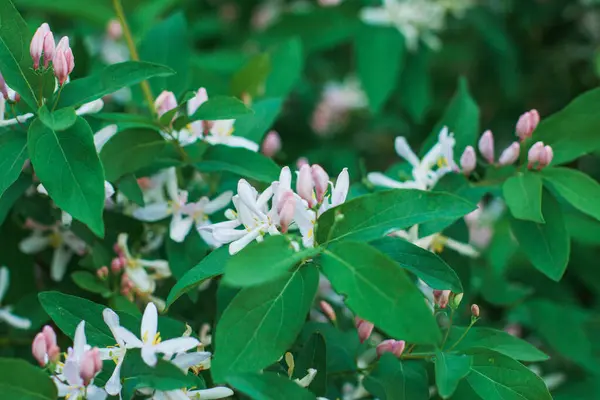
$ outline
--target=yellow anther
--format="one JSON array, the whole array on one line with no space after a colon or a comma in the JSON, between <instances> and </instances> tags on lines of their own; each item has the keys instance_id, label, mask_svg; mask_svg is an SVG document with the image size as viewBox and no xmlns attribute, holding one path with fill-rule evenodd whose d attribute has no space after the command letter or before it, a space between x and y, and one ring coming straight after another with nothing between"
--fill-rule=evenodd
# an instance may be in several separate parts
<instances>
[{"instance_id":1,"label":"yellow anther","mask_svg":"<svg viewBox=\"0 0 600 400\"><path fill-rule=\"evenodd\" d=\"M160 334L161 333L157 332L154 337L152 344L155 345L160 343L162 339L161 340Z\"/></svg>"},{"instance_id":2,"label":"yellow anther","mask_svg":"<svg viewBox=\"0 0 600 400\"><path fill-rule=\"evenodd\" d=\"M54 249L59 248L63 241L61 235L56 232L53 232L49 237L49 243Z\"/></svg>"}]
</instances>

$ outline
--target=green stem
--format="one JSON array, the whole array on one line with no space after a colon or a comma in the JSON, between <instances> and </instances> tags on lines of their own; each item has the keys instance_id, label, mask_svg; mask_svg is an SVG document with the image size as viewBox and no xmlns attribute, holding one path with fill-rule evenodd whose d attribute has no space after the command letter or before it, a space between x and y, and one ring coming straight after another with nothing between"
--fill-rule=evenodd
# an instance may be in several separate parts
<instances>
[{"instance_id":1,"label":"green stem","mask_svg":"<svg viewBox=\"0 0 600 400\"><path fill-rule=\"evenodd\" d=\"M64 84L62 84L61 86L60 84L59 90L57 94L57 96L51 111L54 111L59 101L60 97L61 94L64 87Z\"/></svg>"},{"instance_id":2,"label":"green stem","mask_svg":"<svg viewBox=\"0 0 600 400\"><path fill-rule=\"evenodd\" d=\"M434 355L433 353L413 353L411 354L403 354L401 357L401 359L425 359L431 357L435 356Z\"/></svg>"},{"instance_id":3,"label":"green stem","mask_svg":"<svg viewBox=\"0 0 600 400\"><path fill-rule=\"evenodd\" d=\"M465 331L455 343L447 350L448 352L452 350L464 339L471 328L476 322L478 320L476 319L474 320L473 320Z\"/></svg>"},{"instance_id":4,"label":"green stem","mask_svg":"<svg viewBox=\"0 0 600 400\"><path fill-rule=\"evenodd\" d=\"M113 7L122 27L126 43L132 60L135 61L140 61L139 55L136 48L131 31L127 22L121 2L121 0L113 0ZM146 99L147 105L151 115L156 116L156 111L154 107L154 101L149 82L145 80L140 83L141 88Z\"/></svg>"},{"instance_id":5,"label":"green stem","mask_svg":"<svg viewBox=\"0 0 600 400\"><path fill-rule=\"evenodd\" d=\"M454 309L451 309L450 315L449 324L444 337L443 341L441 345L441 349L443 350L448 338L450 330L451 330L453 323L453 319L455 311Z\"/></svg>"}]
</instances>

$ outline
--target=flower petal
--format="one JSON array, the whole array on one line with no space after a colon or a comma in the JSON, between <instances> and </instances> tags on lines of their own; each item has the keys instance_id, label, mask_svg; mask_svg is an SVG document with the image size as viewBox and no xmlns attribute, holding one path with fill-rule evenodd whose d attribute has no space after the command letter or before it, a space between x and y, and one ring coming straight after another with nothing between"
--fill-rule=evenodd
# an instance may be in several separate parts
<instances>
[{"instance_id":1,"label":"flower petal","mask_svg":"<svg viewBox=\"0 0 600 400\"><path fill-rule=\"evenodd\" d=\"M50 242L50 238L44 235L39 231L35 231L32 235L22 240L19 244L19 250L26 254L36 254L44 249L49 246Z\"/></svg>"},{"instance_id":2,"label":"flower petal","mask_svg":"<svg viewBox=\"0 0 600 400\"><path fill-rule=\"evenodd\" d=\"M148 303L144 311L141 323L141 338L144 344L151 343L154 339L156 335L157 331L158 319L158 314L156 306L152 303Z\"/></svg>"},{"instance_id":3,"label":"flower petal","mask_svg":"<svg viewBox=\"0 0 600 400\"><path fill-rule=\"evenodd\" d=\"M154 367L157 363L157 358L154 346L150 345L144 345L141 350L141 354L142 358L146 364L152 367Z\"/></svg>"},{"instance_id":4,"label":"flower petal","mask_svg":"<svg viewBox=\"0 0 600 400\"><path fill-rule=\"evenodd\" d=\"M8 324L16 328L25 330L30 328L32 324L30 320L26 318L15 315L5 308L6 309L0 309L0 320L4 321Z\"/></svg>"},{"instance_id":5,"label":"flower petal","mask_svg":"<svg viewBox=\"0 0 600 400\"><path fill-rule=\"evenodd\" d=\"M183 242L190 231L194 221L192 217L184 217L179 213L174 214L170 224L170 238L174 241L178 243Z\"/></svg>"},{"instance_id":6,"label":"flower petal","mask_svg":"<svg viewBox=\"0 0 600 400\"><path fill-rule=\"evenodd\" d=\"M73 253L70 249L62 245L55 249L52 257L50 275L52 279L57 282L60 282L64 276L66 272L68 264L72 257Z\"/></svg>"},{"instance_id":7,"label":"flower petal","mask_svg":"<svg viewBox=\"0 0 600 400\"><path fill-rule=\"evenodd\" d=\"M107 393L113 396L117 396L120 392L122 387L120 379L121 379L120 374L121 367L125 358L123 357L118 360L118 361L112 374L109 380L106 382L105 389Z\"/></svg>"},{"instance_id":8,"label":"flower petal","mask_svg":"<svg viewBox=\"0 0 600 400\"><path fill-rule=\"evenodd\" d=\"M247 233L239 239L230 243L229 248L229 252L232 256L241 250L254 240L260 235L260 230L263 226L258 226L260 227L255 228L251 231Z\"/></svg>"},{"instance_id":9,"label":"flower petal","mask_svg":"<svg viewBox=\"0 0 600 400\"><path fill-rule=\"evenodd\" d=\"M154 345L155 352L160 352L170 356L177 353L181 353L191 349L201 344L197 339L190 337L180 337L166 340Z\"/></svg>"},{"instance_id":10,"label":"flower petal","mask_svg":"<svg viewBox=\"0 0 600 400\"><path fill-rule=\"evenodd\" d=\"M124 341L127 349L136 348L141 348L143 345L142 341L138 338L130 331L123 327L120 326L115 329L120 338Z\"/></svg>"},{"instance_id":11,"label":"flower petal","mask_svg":"<svg viewBox=\"0 0 600 400\"><path fill-rule=\"evenodd\" d=\"M139 220L148 222L152 222L159 221L167 217L171 214L171 210L168 203L156 203L134 210L133 217Z\"/></svg>"},{"instance_id":12,"label":"flower petal","mask_svg":"<svg viewBox=\"0 0 600 400\"><path fill-rule=\"evenodd\" d=\"M233 191L226 191L209 202L204 206L204 210L205 214L210 215L217 211L222 209L226 207L230 203L233 196Z\"/></svg>"},{"instance_id":13,"label":"flower petal","mask_svg":"<svg viewBox=\"0 0 600 400\"><path fill-rule=\"evenodd\" d=\"M233 395L235 393L230 388L224 387L213 387L215 388L188 391L188 396L192 399L212 400L225 398Z\"/></svg>"},{"instance_id":14,"label":"flower petal","mask_svg":"<svg viewBox=\"0 0 600 400\"><path fill-rule=\"evenodd\" d=\"M9 286L10 277L8 268L4 266L0 268L0 303L1 303L5 296Z\"/></svg>"}]
</instances>

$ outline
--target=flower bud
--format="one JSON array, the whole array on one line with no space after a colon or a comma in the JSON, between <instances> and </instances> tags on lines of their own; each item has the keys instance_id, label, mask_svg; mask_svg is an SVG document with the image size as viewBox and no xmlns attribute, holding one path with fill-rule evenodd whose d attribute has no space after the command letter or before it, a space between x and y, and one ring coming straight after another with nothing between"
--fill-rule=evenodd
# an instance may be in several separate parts
<instances>
[{"instance_id":1,"label":"flower bud","mask_svg":"<svg viewBox=\"0 0 600 400\"><path fill-rule=\"evenodd\" d=\"M311 173L312 177L315 187L317 202L321 203L327 190L329 183L329 177L325 170L318 164L314 164L311 168Z\"/></svg>"},{"instance_id":2,"label":"flower bud","mask_svg":"<svg viewBox=\"0 0 600 400\"><path fill-rule=\"evenodd\" d=\"M476 167L476 157L474 149L472 146L467 146L461 156L460 161L460 165L463 173L468 176Z\"/></svg>"},{"instance_id":3,"label":"flower bud","mask_svg":"<svg viewBox=\"0 0 600 400\"><path fill-rule=\"evenodd\" d=\"M480 152L489 163L492 164L494 163L494 139L493 134L491 130L487 130L481 137L478 143L478 147Z\"/></svg>"},{"instance_id":4,"label":"flower bud","mask_svg":"<svg viewBox=\"0 0 600 400\"><path fill-rule=\"evenodd\" d=\"M296 191L300 197L307 201L309 205L309 207L313 207L315 204L315 200L313 196L313 190L314 184L311 172L311 167L308 164L301 166L298 176L296 188Z\"/></svg>"},{"instance_id":5,"label":"flower bud","mask_svg":"<svg viewBox=\"0 0 600 400\"><path fill-rule=\"evenodd\" d=\"M108 267L106 266L102 266L104 267L99 268L96 272L97 277L103 280L107 278L109 273Z\"/></svg>"},{"instance_id":6,"label":"flower bud","mask_svg":"<svg viewBox=\"0 0 600 400\"><path fill-rule=\"evenodd\" d=\"M328 302L324 301L320 301L319 305L322 312L332 321L336 321L337 317L335 312L333 308Z\"/></svg>"},{"instance_id":7,"label":"flower bud","mask_svg":"<svg viewBox=\"0 0 600 400\"><path fill-rule=\"evenodd\" d=\"M102 368L102 363L99 352L98 348L94 348L89 350L84 353L80 362L80 376L84 382L87 386L90 382Z\"/></svg>"},{"instance_id":8,"label":"flower bud","mask_svg":"<svg viewBox=\"0 0 600 400\"><path fill-rule=\"evenodd\" d=\"M518 142L514 142L502 152L499 160L499 164L503 166L510 165L514 163L519 158L520 152L520 145Z\"/></svg>"},{"instance_id":9,"label":"flower bud","mask_svg":"<svg viewBox=\"0 0 600 400\"><path fill-rule=\"evenodd\" d=\"M449 302L449 299L451 292L450 290L434 290L433 292L434 300L435 304L440 308L446 308Z\"/></svg>"},{"instance_id":10,"label":"flower bud","mask_svg":"<svg viewBox=\"0 0 600 400\"><path fill-rule=\"evenodd\" d=\"M109 38L115 41L120 39L123 35L123 31L121 23L116 19L111 19L108 23L106 28L106 32Z\"/></svg>"},{"instance_id":11,"label":"flower bud","mask_svg":"<svg viewBox=\"0 0 600 400\"><path fill-rule=\"evenodd\" d=\"M471 312L472 316L478 318L480 315L480 309L478 305L476 304L472 304L471 307Z\"/></svg>"},{"instance_id":12,"label":"flower bud","mask_svg":"<svg viewBox=\"0 0 600 400\"><path fill-rule=\"evenodd\" d=\"M272 157L276 155L281 149L282 144L281 143L281 139L279 135L276 131L272 130L266 136L262 144L262 150L261 148L262 153L268 157Z\"/></svg>"},{"instance_id":13,"label":"flower bud","mask_svg":"<svg viewBox=\"0 0 600 400\"><path fill-rule=\"evenodd\" d=\"M44 367L47 363L48 359L47 352L46 341L43 333L39 332L34 338L32 345L32 352L33 356L38 362L41 367Z\"/></svg>"},{"instance_id":14,"label":"flower bud","mask_svg":"<svg viewBox=\"0 0 600 400\"><path fill-rule=\"evenodd\" d=\"M529 149L528 154L528 168L530 169L535 165L533 164L539 163L543 153L545 152L544 143L540 141L538 142L537 142Z\"/></svg>"},{"instance_id":15,"label":"flower bud","mask_svg":"<svg viewBox=\"0 0 600 400\"><path fill-rule=\"evenodd\" d=\"M305 157L301 157L296 161L296 165L297 169L301 169L303 165L308 165L309 163L308 159Z\"/></svg>"},{"instance_id":16,"label":"flower bud","mask_svg":"<svg viewBox=\"0 0 600 400\"><path fill-rule=\"evenodd\" d=\"M521 115L516 125L516 133L519 138L522 141L531 136L538 125L540 121L540 116L537 110L533 109Z\"/></svg>"},{"instance_id":17,"label":"flower bud","mask_svg":"<svg viewBox=\"0 0 600 400\"><path fill-rule=\"evenodd\" d=\"M388 352L392 353L399 358L402 354L406 346L406 342L403 340L398 341L391 339L382 342L376 347L376 351L378 358L384 353Z\"/></svg>"},{"instance_id":18,"label":"flower bud","mask_svg":"<svg viewBox=\"0 0 600 400\"><path fill-rule=\"evenodd\" d=\"M111 271L114 273L119 273L123 267L120 257L115 257L111 262Z\"/></svg>"},{"instance_id":19,"label":"flower bud","mask_svg":"<svg viewBox=\"0 0 600 400\"><path fill-rule=\"evenodd\" d=\"M43 52L44 68L48 68L49 64L52 60L54 55L55 49L55 42L53 34L50 30L44 37Z\"/></svg>"},{"instance_id":20,"label":"flower bud","mask_svg":"<svg viewBox=\"0 0 600 400\"><path fill-rule=\"evenodd\" d=\"M358 317L355 317L355 325L358 331L358 334L360 342L362 343L369 338L374 328L374 324Z\"/></svg>"},{"instance_id":21,"label":"flower bud","mask_svg":"<svg viewBox=\"0 0 600 400\"><path fill-rule=\"evenodd\" d=\"M461 302L464 295L463 293L459 293L452 296L451 295L450 302L450 307L453 309L457 309L459 306Z\"/></svg>"},{"instance_id":22,"label":"flower bud","mask_svg":"<svg viewBox=\"0 0 600 400\"><path fill-rule=\"evenodd\" d=\"M543 150L544 151L540 153L539 163L539 167L540 169L545 167L549 165L551 162L553 158L553 150L551 146L547 145L546 145Z\"/></svg>"},{"instance_id":23,"label":"flower bud","mask_svg":"<svg viewBox=\"0 0 600 400\"><path fill-rule=\"evenodd\" d=\"M277 204L277 209L280 221L279 223L281 227L283 233L287 232L289 226L292 222L294 217L296 200L294 194L291 190L286 190L281 196Z\"/></svg>"},{"instance_id":24,"label":"flower bud","mask_svg":"<svg viewBox=\"0 0 600 400\"><path fill-rule=\"evenodd\" d=\"M177 107L177 101L175 96L173 92L168 91L164 91L155 99L155 108L157 112L159 117L163 115L169 111Z\"/></svg>"},{"instance_id":25,"label":"flower bud","mask_svg":"<svg viewBox=\"0 0 600 400\"><path fill-rule=\"evenodd\" d=\"M43 23L36 31L32 38L30 45L30 55L33 61L33 69L38 70L41 57L44 50L45 38L50 31L49 25L47 23Z\"/></svg>"},{"instance_id":26,"label":"flower bud","mask_svg":"<svg viewBox=\"0 0 600 400\"><path fill-rule=\"evenodd\" d=\"M203 104L208 100L208 96L207 92L205 88L199 88L194 97L187 101L187 112L190 116L194 114L202 104Z\"/></svg>"},{"instance_id":27,"label":"flower bud","mask_svg":"<svg viewBox=\"0 0 600 400\"><path fill-rule=\"evenodd\" d=\"M59 42L56 48L54 53L53 60L54 73L59 82L60 85L63 85L72 71L74 67L74 58L71 49L69 45L69 41L68 37L63 37Z\"/></svg>"},{"instance_id":28,"label":"flower bud","mask_svg":"<svg viewBox=\"0 0 600 400\"><path fill-rule=\"evenodd\" d=\"M57 346L57 341L56 334L51 326L47 325L43 327L42 332L44 336L46 344L46 347L49 349L53 347Z\"/></svg>"}]
</instances>

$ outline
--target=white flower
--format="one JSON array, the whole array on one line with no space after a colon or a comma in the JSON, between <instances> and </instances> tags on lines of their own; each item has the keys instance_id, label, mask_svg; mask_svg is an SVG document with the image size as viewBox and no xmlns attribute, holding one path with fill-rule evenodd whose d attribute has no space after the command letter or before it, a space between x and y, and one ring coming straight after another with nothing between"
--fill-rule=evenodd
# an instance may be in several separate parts
<instances>
[{"instance_id":1,"label":"white flower","mask_svg":"<svg viewBox=\"0 0 600 400\"><path fill-rule=\"evenodd\" d=\"M258 144L248 139L233 135L235 120L216 120L213 124L208 134L204 139L209 143L215 145L220 144L232 147L241 147L256 152L259 148Z\"/></svg>"},{"instance_id":2,"label":"white flower","mask_svg":"<svg viewBox=\"0 0 600 400\"><path fill-rule=\"evenodd\" d=\"M26 254L36 254L48 247L53 247L54 251L51 263L50 272L51 278L55 281L61 281L66 271L69 262L74 254L83 255L87 246L85 242L69 230L56 226L46 228L35 228L30 236L22 240L19 244L19 249Z\"/></svg>"},{"instance_id":3,"label":"white flower","mask_svg":"<svg viewBox=\"0 0 600 400\"><path fill-rule=\"evenodd\" d=\"M120 325L119 316L111 309L107 308L103 310L103 318L107 326L108 326L116 341L116 346L100 349L100 355L103 360L113 360L116 365L114 370L110 378L105 385L105 389L108 394L115 396L119 394L122 388L120 374L121 367L125 357L127 349L124 340L120 335L117 329Z\"/></svg>"},{"instance_id":4,"label":"white flower","mask_svg":"<svg viewBox=\"0 0 600 400\"><path fill-rule=\"evenodd\" d=\"M167 190L171 201L158 202L135 210L133 216L138 219L144 221L152 222L161 220L171 215L170 232L171 239L177 242L182 242L188 234L194 224L201 235L209 245L217 245L207 233L198 229L202 226L211 224L208 216L227 206L231 200L233 193L229 191L223 193L211 201L208 197L203 197L198 201L194 203L188 202L188 192L177 189L177 180L175 174L170 174L167 183Z\"/></svg>"},{"instance_id":5,"label":"white flower","mask_svg":"<svg viewBox=\"0 0 600 400\"><path fill-rule=\"evenodd\" d=\"M94 134L94 142L96 150L99 153L107 142L116 134L118 130L118 126L115 124L111 124L101 129Z\"/></svg>"},{"instance_id":6,"label":"white flower","mask_svg":"<svg viewBox=\"0 0 600 400\"><path fill-rule=\"evenodd\" d=\"M139 293L150 295L154 292L156 285L156 280L163 279L172 275L167 261L163 260L149 260L133 257L128 248L127 243L128 235L122 232L118 237L118 245L125 260L125 271L128 277L133 283ZM153 274L149 274L146 269L152 270Z\"/></svg>"},{"instance_id":7,"label":"white flower","mask_svg":"<svg viewBox=\"0 0 600 400\"><path fill-rule=\"evenodd\" d=\"M427 0L383 0L383 7L368 7L361 10L361 18L365 23L373 25L394 26L401 32L405 39L407 47L414 52L418 47L419 39L421 39L430 47L437 50L441 45L439 38L435 34L443 29L446 11L445 7L439 3Z\"/></svg>"},{"instance_id":8,"label":"white flower","mask_svg":"<svg viewBox=\"0 0 600 400\"><path fill-rule=\"evenodd\" d=\"M147 365L151 366L155 366L157 362L157 353L162 353L166 355L170 355L185 352L201 344L197 339L189 337L181 337L162 341L159 332L157 331L158 319L158 315L156 307L153 303L149 303L146 307L142 318L141 325L140 338L137 337L127 329L121 326L114 328L118 335L124 342L127 349L140 348L142 358Z\"/></svg>"},{"instance_id":9,"label":"white flower","mask_svg":"<svg viewBox=\"0 0 600 400\"><path fill-rule=\"evenodd\" d=\"M309 386L312 382L317 373L317 370L313 368L309 368L307 371L307 375L300 379L295 379L295 382L300 386L305 388Z\"/></svg>"},{"instance_id":10,"label":"white flower","mask_svg":"<svg viewBox=\"0 0 600 400\"><path fill-rule=\"evenodd\" d=\"M395 148L397 153L412 165L412 172L413 180L402 182L397 181L381 173L369 173L367 177L370 182L375 185L392 188L401 188L425 190L432 189L442 177L456 168L453 158L453 149L455 144L455 140L452 133L448 133L448 128L444 127L439 134L438 141L427 153L422 159L419 159L410 147L404 137L397 137L395 143Z\"/></svg>"},{"instance_id":11,"label":"white flower","mask_svg":"<svg viewBox=\"0 0 600 400\"><path fill-rule=\"evenodd\" d=\"M401 230L394 232L393 235L400 237L424 249L436 253L440 253L446 246L460 254L468 257L475 258L479 256L479 252L472 246L442 235L441 233L437 233L421 238L418 237L418 225L415 225L407 231Z\"/></svg>"},{"instance_id":12,"label":"white flower","mask_svg":"<svg viewBox=\"0 0 600 400\"><path fill-rule=\"evenodd\" d=\"M85 353L91 348L87 343L85 332L85 321L81 321L76 329L73 345L73 348L68 349L66 360L62 369L62 373L53 378L58 390L58 396L66 398L70 400L81 400L85 399L92 400L102 400L106 399L107 395L105 391L95 386L91 383L86 386L81 376L81 365Z\"/></svg>"},{"instance_id":13,"label":"white flower","mask_svg":"<svg viewBox=\"0 0 600 400\"><path fill-rule=\"evenodd\" d=\"M236 211L228 210L225 215L231 220L210 225L201 226L199 230L206 230L212 233L214 239L223 244L229 243L229 250L230 254L234 254L238 252L254 240L261 241L265 234L275 235L280 234L277 224L279 219L276 211L276 207L268 208L268 202L273 196L273 190L272 186L259 195L256 189L249 184L246 180L242 179L238 183L238 192L232 199ZM244 229L234 229L242 225Z\"/></svg>"},{"instance_id":14,"label":"white flower","mask_svg":"<svg viewBox=\"0 0 600 400\"><path fill-rule=\"evenodd\" d=\"M29 319L17 316L12 313L12 306L4 306L0 308L0 321L3 321L12 326L21 329L29 329L31 326L31 322ZM10 277L8 268L4 266L0 268L0 304L5 296L9 286Z\"/></svg>"},{"instance_id":15,"label":"white flower","mask_svg":"<svg viewBox=\"0 0 600 400\"><path fill-rule=\"evenodd\" d=\"M34 114L30 113L19 115L9 119L5 119L7 112L7 102L2 94L0 97L0 127L8 126L17 124L21 124L25 122L34 116ZM14 102L16 98L16 92L9 87L5 86L7 91L9 100ZM10 112L13 112L14 109L9 108Z\"/></svg>"},{"instance_id":16,"label":"white flower","mask_svg":"<svg viewBox=\"0 0 600 400\"><path fill-rule=\"evenodd\" d=\"M91 102L87 103L86 103L81 106L75 111L78 116L93 114L95 114L99 112L103 109L104 105L104 103L102 99L96 99Z\"/></svg>"},{"instance_id":17,"label":"white flower","mask_svg":"<svg viewBox=\"0 0 600 400\"><path fill-rule=\"evenodd\" d=\"M226 398L235 394L232 390L226 387L213 387L215 388L196 390L183 390L165 391L156 391L151 399L156 400L210 400Z\"/></svg>"}]
</instances>

